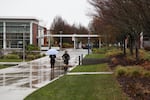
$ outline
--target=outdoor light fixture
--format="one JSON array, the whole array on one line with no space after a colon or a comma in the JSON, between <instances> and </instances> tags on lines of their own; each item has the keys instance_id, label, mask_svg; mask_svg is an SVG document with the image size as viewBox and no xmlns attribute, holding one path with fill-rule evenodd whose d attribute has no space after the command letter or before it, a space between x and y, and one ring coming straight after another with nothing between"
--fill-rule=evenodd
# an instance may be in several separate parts
<instances>
[{"instance_id":1,"label":"outdoor light fixture","mask_svg":"<svg viewBox=\"0 0 150 100\"><path fill-rule=\"evenodd\" d=\"M23 38L23 62L25 62L25 37L26 25L21 25L24 27Z\"/></svg>"},{"instance_id":2,"label":"outdoor light fixture","mask_svg":"<svg viewBox=\"0 0 150 100\"><path fill-rule=\"evenodd\" d=\"M88 33L88 56L90 52L90 33Z\"/></svg>"},{"instance_id":3,"label":"outdoor light fixture","mask_svg":"<svg viewBox=\"0 0 150 100\"><path fill-rule=\"evenodd\" d=\"M60 46L60 51L62 48L62 36L61 36L63 31L59 31L60 35L60 44L59 42Z\"/></svg>"}]
</instances>

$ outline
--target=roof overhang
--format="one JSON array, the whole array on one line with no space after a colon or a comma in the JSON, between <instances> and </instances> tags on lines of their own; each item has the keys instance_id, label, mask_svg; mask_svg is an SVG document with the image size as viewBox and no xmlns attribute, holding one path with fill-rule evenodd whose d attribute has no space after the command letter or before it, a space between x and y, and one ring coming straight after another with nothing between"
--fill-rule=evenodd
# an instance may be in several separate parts
<instances>
[{"instance_id":1,"label":"roof overhang","mask_svg":"<svg viewBox=\"0 0 150 100\"><path fill-rule=\"evenodd\" d=\"M101 35L91 34L84 35L86 34L82 35L84 34L50 34L48 35L43 35L37 38L51 37L72 37L70 38L75 37L73 38L80 37L91 37L89 38L94 37L92 38L97 37L103 37Z\"/></svg>"}]
</instances>

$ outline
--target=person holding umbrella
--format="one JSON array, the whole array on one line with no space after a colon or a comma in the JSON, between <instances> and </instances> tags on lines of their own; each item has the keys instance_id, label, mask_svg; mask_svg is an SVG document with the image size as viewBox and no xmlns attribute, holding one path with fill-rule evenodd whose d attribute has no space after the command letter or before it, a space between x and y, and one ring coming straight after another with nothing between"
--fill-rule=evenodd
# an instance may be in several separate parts
<instances>
[{"instance_id":1,"label":"person holding umbrella","mask_svg":"<svg viewBox=\"0 0 150 100\"><path fill-rule=\"evenodd\" d=\"M56 55L58 52L56 49L50 49L46 52L49 56L50 60L51 68L54 68Z\"/></svg>"},{"instance_id":2,"label":"person holding umbrella","mask_svg":"<svg viewBox=\"0 0 150 100\"><path fill-rule=\"evenodd\" d=\"M49 55L51 68L51 79L55 78L54 77L54 70L55 62L56 54L59 52L55 49L49 49L46 53Z\"/></svg>"},{"instance_id":3,"label":"person holding umbrella","mask_svg":"<svg viewBox=\"0 0 150 100\"><path fill-rule=\"evenodd\" d=\"M56 55L49 55L50 60L51 68L54 68Z\"/></svg>"},{"instance_id":4,"label":"person holding umbrella","mask_svg":"<svg viewBox=\"0 0 150 100\"><path fill-rule=\"evenodd\" d=\"M64 69L65 73L66 73L68 69L69 59L70 61L70 56L66 50L62 57L64 61L65 67L64 65Z\"/></svg>"}]
</instances>

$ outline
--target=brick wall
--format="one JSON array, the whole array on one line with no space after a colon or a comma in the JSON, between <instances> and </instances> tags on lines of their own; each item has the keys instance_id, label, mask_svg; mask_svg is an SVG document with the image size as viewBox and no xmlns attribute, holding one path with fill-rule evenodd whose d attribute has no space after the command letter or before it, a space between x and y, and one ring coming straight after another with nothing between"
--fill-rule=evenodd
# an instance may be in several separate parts
<instances>
[{"instance_id":1,"label":"brick wall","mask_svg":"<svg viewBox=\"0 0 150 100\"><path fill-rule=\"evenodd\" d=\"M33 31L32 29L33 35L33 44L37 46L38 42L37 38L38 32L38 25L34 23L33 22L32 27Z\"/></svg>"}]
</instances>

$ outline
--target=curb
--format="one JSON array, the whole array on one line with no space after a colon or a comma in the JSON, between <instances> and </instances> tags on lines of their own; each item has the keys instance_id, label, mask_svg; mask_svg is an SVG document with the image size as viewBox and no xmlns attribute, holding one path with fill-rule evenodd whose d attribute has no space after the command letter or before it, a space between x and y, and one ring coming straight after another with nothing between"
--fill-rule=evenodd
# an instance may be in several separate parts
<instances>
[{"instance_id":1,"label":"curb","mask_svg":"<svg viewBox=\"0 0 150 100\"><path fill-rule=\"evenodd\" d=\"M88 75L101 74L113 74L113 72L70 72L72 73L67 73L67 75Z\"/></svg>"}]
</instances>

